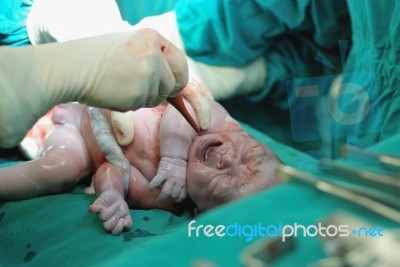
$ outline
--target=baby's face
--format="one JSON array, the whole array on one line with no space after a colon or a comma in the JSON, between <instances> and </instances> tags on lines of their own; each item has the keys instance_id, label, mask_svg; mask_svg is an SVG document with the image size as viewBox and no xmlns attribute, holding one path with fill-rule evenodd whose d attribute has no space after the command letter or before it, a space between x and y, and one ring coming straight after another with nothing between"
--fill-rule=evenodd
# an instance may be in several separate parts
<instances>
[{"instance_id":1,"label":"baby's face","mask_svg":"<svg viewBox=\"0 0 400 267\"><path fill-rule=\"evenodd\" d=\"M273 153L263 145L247 134L243 132L226 132L228 133L208 134L196 137L190 148L188 161L187 178L188 194L196 204L199 210L205 210L237 198L255 191L259 191L273 183L274 177L273 173L277 165L277 160ZM266 175L261 180L260 175Z\"/></svg>"}]
</instances>

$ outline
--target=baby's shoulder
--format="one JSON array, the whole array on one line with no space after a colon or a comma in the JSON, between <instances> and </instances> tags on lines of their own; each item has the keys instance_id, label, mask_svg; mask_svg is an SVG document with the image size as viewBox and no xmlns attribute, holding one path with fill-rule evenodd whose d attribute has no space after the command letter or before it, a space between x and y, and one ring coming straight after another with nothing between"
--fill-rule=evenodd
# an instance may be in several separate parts
<instances>
[{"instance_id":1,"label":"baby's shoulder","mask_svg":"<svg viewBox=\"0 0 400 267\"><path fill-rule=\"evenodd\" d=\"M135 136L137 131L144 131L148 133L149 131L152 132L159 129L161 121L161 119L165 110L165 105L162 105L157 107L151 108L142 108L132 112L132 116L135 130Z\"/></svg>"}]
</instances>

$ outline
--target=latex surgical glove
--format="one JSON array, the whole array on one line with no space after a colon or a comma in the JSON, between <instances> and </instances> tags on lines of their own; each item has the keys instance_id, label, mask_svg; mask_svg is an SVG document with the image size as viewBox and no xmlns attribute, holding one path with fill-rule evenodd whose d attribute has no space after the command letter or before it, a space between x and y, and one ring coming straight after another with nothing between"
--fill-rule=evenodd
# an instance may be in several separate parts
<instances>
[{"instance_id":1,"label":"latex surgical glove","mask_svg":"<svg viewBox=\"0 0 400 267\"><path fill-rule=\"evenodd\" d=\"M32 44L39 44L51 42L62 42L70 40L112 32L117 32L135 29L154 28L170 41L177 47L183 48L182 41L177 27L175 13L169 12L159 16L149 17L142 20L139 24L132 26L122 20L116 2L112 0L96 1L98 0L56 0L52 1L40 0L36 0L27 19L26 26L29 37ZM206 86L198 77L197 75L193 73L193 79L196 83L184 90L184 96L195 109L198 120L202 130L207 130L210 118L208 103L204 97L211 97L210 93L204 94ZM133 141L134 132L132 118L129 112L125 113L115 112L111 112L113 130L120 145L128 145Z\"/></svg>"},{"instance_id":2,"label":"latex surgical glove","mask_svg":"<svg viewBox=\"0 0 400 267\"><path fill-rule=\"evenodd\" d=\"M114 0L83 0L36 0L27 19L26 26L30 39L33 44L48 42L58 42L112 32L124 31L132 29L151 28L155 29L182 51L185 50L177 24L176 15L174 11L167 12L161 15L146 17L137 24L133 26L122 20L117 4ZM264 58L260 58L241 67L225 66L211 66L188 58L191 73L196 73L208 87L216 100L222 100L238 95L244 95L263 88L267 73L267 69ZM209 114L207 107L203 107L203 103L209 103L201 98L192 97L188 99L191 104L199 108L196 114L203 130L207 130Z\"/></svg>"},{"instance_id":3,"label":"latex surgical glove","mask_svg":"<svg viewBox=\"0 0 400 267\"><path fill-rule=\"evenodd\" d=\"M188 81L188 69L185 57L177 48L155 31L150 29L144 29L131 32L117 33L61 43L17 48L7 47L0 47L0 86L2 93L0 100L0 146L7 147L15 145L22 139L24 135L43 114L53 106L60 103L77 101L88 105L122 111L133 110L138 108L155 106L159 104L169 96L176 96L186 85Z\"/></svg>"},{"instance_id":4,"label":"latex surgical glove","mask_svg":"<svg viewBox=\"0 0 400 267\"><path fill-rule=\"evenodd\" d=\"M178 28L175 12L171 11L157 16L146 17L137 24L132 27L122 20L116 2L112 0L105 0L101 1L93 0L82 1L78 0L36 0L27 20L27 29L30 39L33 44L48 42L59 42L88 36L92 36L109 32L125 31L131 29L151 28L155 29L180 49L184 51L184 46ZM226 99L233 96L247 94L263 87L266 76L266 68L264 59L260 58L244 66L239 67L217 66L211 66L188 58L190 69L189 73L194 76L200 77L204 82L201 87L207 86L216 100ZM192 86L184 95L195 108L197 117L202 131L208 128L210 114L207 106L208 101L202 96L202 92L197 92L197 88ZM118 140L121 144L129 144L133 129L129 129L133 124L129 119L130 115L115 115L117 124L113 124L114 132L122 128L124 132L120 132Z\"/></svg>"},{"instance_id":5,"label":"latex surgical glove","mask_svg":"<svg viewBox=\"0 0 400 267\"><path fill-rule=\"evenodd\" d=\"M210 113L209 115L208 102L204 97L204 88L211 93L212 97L218 100L223 100L238 95L243 95L260 90L264 85L267 75L267 66L264 57L256 59L243 66L215 66L202 63L187 56L190 80L189 85L193 85L183 91L184 96L188 99L191 105L195 108L197 117L202 131L208 128ZM146 17L133 27L138 28L154 28L167 39L171 41L178 48L185 51L185 47L180 34L177 23L175 11L171 11L157 16ZM194 86L197 80L197 86Z\"/></svg>"},{"instance_id":6,"label":"latex surgical glove","mask_svg":"<svg viewBox=\"0 0 400 267\"><path fill-rule=\"evenodd\" d=\"M202 130L206 130L208 128L210 119L210 108L208 99L213 99L213 98L208 88L202 80L198 76L193 73L191 73L189 82L187 86L183 89L182 94L189 102L193 107L195 111L200 125L199 125ZM115 136L117 140L119 145L123 146L127 146L133 141L134 135L134 124L133 120L132 111L129 111L124 113L116 111L111 111L111 125Z\"/></svg>"},{"instance_id":7,"label":"latex surgical glove","mask_svg":"<svg viewBox=\"0 0 400 267\"><path fill-rule=\"evenodd\" d=\"M193 107L196 113L196 116L199 122L201 130L207 130L210 122L210 112L207 98L214 99L208 87L208 83L203 82L204 77L198 73L196 64L198 63L187 56L187 60L189 63L189 85L183 90L182 94L189 102ZM174 11L170 11L161 15L146 17L137 24L133 26L137 29L142 28L151 28L155 29L178 48L184 51L184 45L177 24L176 15Z\"/></svg>"},{"instance_id":8,"label":"latex surgical glove","mask_svg":"<svg viewBox=\"0 0 400 267\"><path fill-rule=\"evenodd\" d=\"M267 67L264 58L261 57L243 66L238 67L226 66L215 66L202 63L194 60L186 55L189 68L189 82L187 87L183 90L182 94L189 102L193 107L202 130L207 130L210 122L210 111L209 102L207 98L211 99L222 100L238 95L245 95L263 88L267 75ZM184 45L178 29L175 12L171 11L157 16L146 17L137 24L133 26L135 29L146 28L151 28L155 29L159 32L167 39L172 42L175 46L184 51ZM112 126L115 134L120 145L127 145L131 143L133 139L134 133L132 117L129 113L122 114L118 112L112 112Z\"/></svg>"},{"instance_id":9,"label":"latex surgical glove","mask_svg":"<svg viewBox=\"0 0 400 267\"><path fill-rule=\"evenodd\" d=\"M215 100L224 100L236 96L249 94L257 91L263 88L267 75L267 66L263 57L259 58L243 66L238 67L220 66L214 66L195 61L187 56L190 72L197 73L208 87Z\"/></svg>"},{"instance_id":10,"label":"latex surgical glove","mask_svg":"<svg viewBox=\"0 0 400 267\"><path fill-rule=\"evenodd\" d=\"M187 56L190 72L190 74L193 73L200 77L209 88L212 94L216 100L222 100L237 95L247 94L263 88L266 77L267 71L265 59L261 57L243 66L215 66L202 63ZM181 50L185 51L185 47L178 28L175 11L170 11L161 15L146 17L133 27L138 28L154 28Z\"/></svg>"}]
</instances>

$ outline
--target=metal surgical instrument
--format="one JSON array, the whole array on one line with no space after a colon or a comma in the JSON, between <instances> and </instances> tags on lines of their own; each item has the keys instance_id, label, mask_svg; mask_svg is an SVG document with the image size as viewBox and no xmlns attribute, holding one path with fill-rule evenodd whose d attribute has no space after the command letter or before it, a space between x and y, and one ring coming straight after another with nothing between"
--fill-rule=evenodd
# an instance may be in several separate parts
<instances>
[{"instance_id":1,"label":"metal surgical instrument","mask_svg":"<svg viewBox=\"0 0 400 267\"><path fill-rule=\"evenodd\" d=\"M313 186L321 191L337 197L351 202L359 205L395 222L400 224L400 211L397 210L371 198L357 191L345 187L319 178L309 173L304 172L295 168L286 165L282 165L278 167L277 173L279 178L283 181L287 180L291 178L301 181Z\"/></svg>"},{"instance_id":2,"label":"metal surgical instrument","mask_svg":"<svg viewBox=\"0 0 400 267\"><path fill-rule=\"evenodd\" d=\"M196 133L200 133L200 129L199 127L189 113L184 103L182 95L179 95L175 97L169 97L167 98L167 102L168 102L176 108L182 115L191 126L196 132Z\"/></svg>"}]
</instances>

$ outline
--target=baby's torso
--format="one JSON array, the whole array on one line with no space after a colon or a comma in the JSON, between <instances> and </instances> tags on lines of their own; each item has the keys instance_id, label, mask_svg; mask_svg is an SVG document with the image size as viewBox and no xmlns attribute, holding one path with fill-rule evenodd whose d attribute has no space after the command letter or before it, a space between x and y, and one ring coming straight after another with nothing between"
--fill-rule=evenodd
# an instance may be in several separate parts
<instances>
[{"instance_id":1,"label":"baby's torso","mask_svg":"<svg viewBox=\"0 0 400 267\"><path fill-rule=\"evenodd\" d=\"M132 175L130 180L128 196L126 200L130 207L141 208L159 208L171 211L176 213L180 213L185 209L185 205L174 203L171 199L158 204L157 200L160 191L158 190L151 192L147 190L148 183L156 176L160 157L160 124L165 105L155 108L144 108L131 113L134 125L134 134L133 143L121 148L125 156L136 171L132 171ZM94 137L87 111L82 120L82 129L83 135L91 155L93 163L92 172L95 172L102 163L106 160L104 155L100 150ZM137 175L137 171L143 175L144 179Z\"/></svg>"},{"instance_id":2,"label":"baby's torso","mask_svg":"<svg viewBox=\"0 0 400 267\"><path fill-rule=\"evenodd\" d=\"M156 175L157 169L160 159L160 127L162 115L165 108L165 105L154 108L144 108L131 113L132 115L134 123L134 135L133 142L127 146L122 147L124 154L131 163L131 165L135 167L149 180L150 180Z\"/></svg>"}]
</instances>

